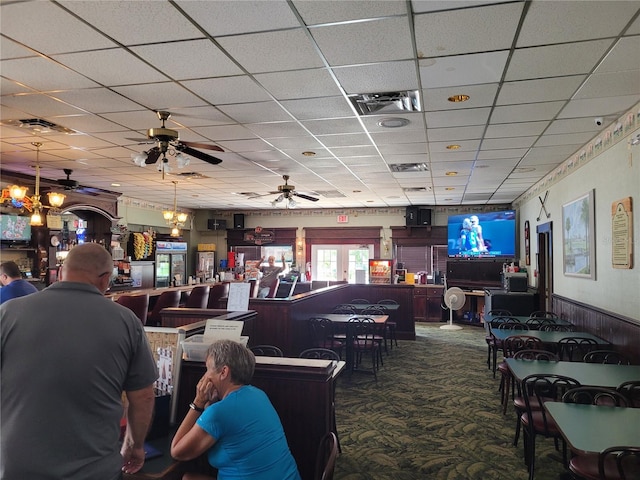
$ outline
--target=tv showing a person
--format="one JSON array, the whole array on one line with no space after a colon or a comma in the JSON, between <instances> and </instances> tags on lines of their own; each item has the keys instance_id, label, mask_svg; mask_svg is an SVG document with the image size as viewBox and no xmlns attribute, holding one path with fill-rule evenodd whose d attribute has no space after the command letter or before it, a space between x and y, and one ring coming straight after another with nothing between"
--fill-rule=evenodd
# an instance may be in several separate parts
<instances>
[{"instance_id":1,"label":"tv showing a person","mask_svg":"<svg viewBox=\"0 0 640 480\"><path fill-rule=\"evenodd\" d=\"M448 257L490 257L503 256L510 257L515 255L515 211L500 211L475 214L462 214L450 216L448 220Z\"/></svg>"}]
</instances>

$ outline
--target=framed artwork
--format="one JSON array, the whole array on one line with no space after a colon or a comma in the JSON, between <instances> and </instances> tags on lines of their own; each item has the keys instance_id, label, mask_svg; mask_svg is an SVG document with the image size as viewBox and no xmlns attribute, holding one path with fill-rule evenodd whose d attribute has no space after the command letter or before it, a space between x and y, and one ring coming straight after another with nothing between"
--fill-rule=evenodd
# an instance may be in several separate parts
<instances>
[{"instance_id":1,"label":"framed artwork","mask_svg":"<svg viewBox=\"0 0 640 480\"><path fill-rule=\"evenodd\" d=\"M565 275L585 278L595 280L596 275L595 242L595 190L593 190L562 206L563 254L563 270Z\"/></svg>"}]
</instances>

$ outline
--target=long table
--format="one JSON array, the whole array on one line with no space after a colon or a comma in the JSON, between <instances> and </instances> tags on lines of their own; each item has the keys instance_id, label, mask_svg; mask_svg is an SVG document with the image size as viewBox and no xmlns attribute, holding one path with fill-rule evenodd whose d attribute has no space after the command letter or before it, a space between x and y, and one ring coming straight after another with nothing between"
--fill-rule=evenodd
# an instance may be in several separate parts
<instances>
[{"instance_id":1,"label":"long table","mask_svg":"<svg viewBox=\"0 0 640 480\"><path fill-rule=\"evenodd\" d=\"M564 319L559 318L555 318L552 323L555 325L570 326L574 325L569 321ZM519 323L526 324L530 317L528 316L515 316L511 315L507 317L516 319ZM499 318L506 317L499 315L486 315L484 318L485 323L491 323L495 320ZM535 329L538 329L538 326L536 324ZM534 324L529 326L532 328Z\"/></svg>"},{"instance_id":2,"label":"long table","mask_svg":"<svg viewBox=\"0 0 640 480\"><path fill-rule=\"evenodd\" d=\"M598 453L609 447L618 446L633 446L640 447L640 409L619 407L600 406L555 402L546 402L544 406L556 423L562 435L571 449L578 453Z\"/></svg>"},{"instance_id":3,"label":"long table","mask_svg":"<svg viewBox=\"0 0 640 480\"><path fill-rule=\"evenodd\" d=\"M624 365L561 361L555 362L506 358L506 363L514 378L518 381L522 381L525 377L535 374L555 374L567 376L576 379L582 386L596 386L610 388L614 388L627 381L640 380L640 365Z\"/></svg>"},{"instance_id":4,"label":"long table","mask_svg":"<svg viewBox=\"0 0 640 480\"><path fill-rule=\"evenodd\" d=\"M585 332L562 332L550 331L528 330L515 330L492 328L491 332L497 340L503 340L510 336L518 336L523 335L532 336L540 339L545 345L555 345L560 339L568 337L575 337L595 340L599 345L604 346L611 345L605 340L592 334Z\"/></svg>"}]
</instances>

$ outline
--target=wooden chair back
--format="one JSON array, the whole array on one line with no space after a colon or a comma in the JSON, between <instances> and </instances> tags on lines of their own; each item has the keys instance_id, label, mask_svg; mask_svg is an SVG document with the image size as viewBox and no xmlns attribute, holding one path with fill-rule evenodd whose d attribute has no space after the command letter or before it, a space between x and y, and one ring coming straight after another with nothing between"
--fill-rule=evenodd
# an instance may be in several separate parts
<instances>
[{"instance_id":1,"label":"wooden chair back","mask_svg":"<svg viewBox=\"0 0 640 480\"><path fill-rule=\"evenodd\" d=\"M147 320L149 304L149 296L148 292L143 294L130 294L122 295L117 298L116 302L128 308L133 311L143 324L146 324Z\"/></svg>"}]
</instances>

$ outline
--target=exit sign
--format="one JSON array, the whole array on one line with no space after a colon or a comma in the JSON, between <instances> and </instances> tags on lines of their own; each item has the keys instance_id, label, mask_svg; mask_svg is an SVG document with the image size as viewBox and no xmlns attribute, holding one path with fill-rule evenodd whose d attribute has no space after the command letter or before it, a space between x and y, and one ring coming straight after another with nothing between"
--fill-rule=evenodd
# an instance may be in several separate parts
<instances>
[{"instance_id":1,"label":"exit sign","mask_svg":"<svg viewBox=\"0 0 640 480\"><path fill-rule=\"evenodd\" d=\"M348 223L348 215L338 215L337 218L337 223Z\"/></svg>"}]
</instances>

